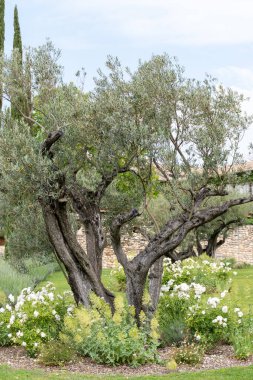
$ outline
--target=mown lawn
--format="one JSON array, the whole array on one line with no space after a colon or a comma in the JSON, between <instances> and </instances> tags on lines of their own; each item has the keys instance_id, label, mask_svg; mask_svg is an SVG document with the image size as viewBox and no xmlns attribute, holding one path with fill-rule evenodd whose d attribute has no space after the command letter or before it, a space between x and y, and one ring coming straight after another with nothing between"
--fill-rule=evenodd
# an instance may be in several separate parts
<instances>
[{"instance_id":1,"label":"mown lawn","mask_svg":"<svg viewBox=\"0 0 253 380\"><path fill-rule=\"evenodd\" d=\"M249 268L241 269L234 270L238 273L233 278L232 286L230 294L230 300L234 303L238 305L246 312L250 311L253 316L253 267Z\"/></svg>"},{"instance_id":2,"label":"mown lawn","mask_svg":"<svg viewBox=\"0 0 253 380\"><path fill-rule=\"evenodd\" d=\"M49 281L53 283L57 290L61 293L65 291L70 290L70 288L68 284L66 279L61 271L57 271L49 275L46 280L39 284L39 286L43 286L44 285ZM117 285L116 279L111 275L111 269L103 269L102 280L106 287L113 291L116 289Z\"/></svg>"},{"instance_id":3,"label":"mown lawn","mask_svg":"<svg viewBox=\"0 0 253 380\"><path fill-rule=\"evenodd\" d=\"M94 376L83 374L74 374L58 372L52 373L46 373L42 371L34 370L35 371L19 370L15 370L5 366L0 366L0 379L5 380L12 380L16 379L21 380L42 380L46 379L53 380L66 380L70 379L77 380L93 379L102 380L124 380L128 379L135 380L175 380L224 380L252 380L253 376L253 366L245 367L240 367L217 370L195 372L189 373L190 372L180 373L171 373L167 375L147 376L120 376L116 375L110 376L103 375L99 376Z\"/></svg>"}]
</instances>

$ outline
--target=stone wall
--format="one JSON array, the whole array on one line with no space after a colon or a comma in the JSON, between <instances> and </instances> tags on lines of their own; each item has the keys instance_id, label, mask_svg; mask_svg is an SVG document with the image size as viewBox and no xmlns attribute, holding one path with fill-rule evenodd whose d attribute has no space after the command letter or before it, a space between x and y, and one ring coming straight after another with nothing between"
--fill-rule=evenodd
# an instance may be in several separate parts
<instances>
[{"instance_id":1,"label":"stone wall","mask_svg":"<svg viewBox=\"0 0 253 380\"><path fill-rule=\"evenodd\" d=\"M135 233L134 232L131 236L127 235L125 235L122 239L122 246L128 257L134 257L140 250L144 248L147 242L146 239L144 239L142 235ZM103 267L106 268L111 268L116 266L117 260L110 244L109 238L107 238L107 245L104 251L103 258ZM85 248L85 236L84 231L82 228L78 230L77 235L78 240L82 247Z\"/></svg>"},{"instance_id":2,"label":"stone wall","mask_svg":"<svg viewBox=\"0 0 253 380\"><path fill-rule=\"evenodd\" d=\"M219 258L229 258L233 257L238 262L243 262L253 264L253 225L249 225L245 226L238 227L229 234L224 244L217 250L216 257Z\"/></svg>"},{"instance_id":3,"label":"stone wall","mask_svg":"<svg viewBox=\"0 0 253 380\"><path fill-rule=\"evenodd\" d=\"M231 232L227 238L225 243L217 250L216 257L220 259L229 258L234 258L238 262L243 262L253 264L253 226L243 226L237 228ZM140 234L135 233L130 236L128 235L123 237L123 246L126 253L129 257L134 257L138 252L140 250L144 248L147 242ZM113 251L109 241L108 244L104 251L103 262L103 268L109 268L114 267L117 262ZM77 234L80 243L85 249L85 241L84 232L81 228Z\"/></svg>"},{"instance_id":4,"label":"stone wall","mask_svg":"<svg viewBox=\"0 0 253 380\"><path fill-rule=\"evenodd\" d=\"M216 257L220 259L229 258L233 257L239 262L244 262L249 263L253 265L253 226L243 226L237 228L231 232L227 238L225 243L217 250ZM131 235L132 236L127 235L123 237L123 247L128 257L134 257L140 250L144 248L147 242L140 234L135 233ZM108 240L108 244L104 251L103 260L103 268L111 268L116 265L117 261L112 248ZM77 233L77 237L80 244L85 248L85 237L83 229L80 229ZM4 246L0 244L0 257L4 252Z\"/></svg>"}]
</instances>

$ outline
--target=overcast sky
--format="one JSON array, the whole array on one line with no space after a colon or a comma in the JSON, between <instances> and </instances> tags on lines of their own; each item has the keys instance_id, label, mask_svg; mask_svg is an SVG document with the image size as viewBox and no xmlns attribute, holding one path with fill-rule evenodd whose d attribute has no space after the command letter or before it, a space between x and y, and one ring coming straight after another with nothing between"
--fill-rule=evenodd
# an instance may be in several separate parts
<instances>
[{"instance_id":1,"label":"overcast sky","mask_svg":"<svg viewBox=\"0 0 253 380\"><path fill-rule=\"evenodd\" d=\"M65 80L74 80L77 69L84 67L87 73L87 90L92 89L92 79L96 74L96 70L103 67L107 54L118 56L123 65L135 68L139 59L148 59L153 54L159 54L165 52L172 56L177 56L180 64L184 66L188 76L203 79L206 72L218 78L224 85L229 86L243 93L252 98L244 107L249 113L253 113L253 0L88 0L10 0L6 2L6 51L10 50L12 45L13 31L13 11L16 3L18 7L23 44L27 46L37 46L44 43L48 36L62 51L61 63L65 66ZM248 131L242 143L242 149L247 158L247 147L253 140L253 131Z\"/></svg>"}]
</instances>

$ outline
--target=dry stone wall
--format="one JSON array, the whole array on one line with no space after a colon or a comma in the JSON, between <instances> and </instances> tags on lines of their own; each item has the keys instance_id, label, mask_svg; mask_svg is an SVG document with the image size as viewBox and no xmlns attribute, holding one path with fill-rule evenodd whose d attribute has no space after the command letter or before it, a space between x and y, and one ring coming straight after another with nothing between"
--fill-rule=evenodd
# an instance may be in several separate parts
<instances>
[{"instance_id":1,"label":"dry stone wall","mask_svg":"<svg viewBox=\"0 0 253 380\"><path fill-rule=\"evenodd\" d=\"M237 228L231 232L227 238L225 243L217 250L216 257L220 259L229 258L234 258L238 262L243 262L248 263L253 265L253 226L243 226ZM147 242L140 234L135 233L130 236L128 235L124 236L122 241L124 249L128 257L134 257L140 250L144 248ZM109 241L108 244L104 251L103 262L103 268L111 268L116 265L117 261L112 248ZM80 229L77 234L78 240L85 249L85 235L83 229Z\"/></svg>"},{"instance_id":2,"label":"dry stone wall","mask_svg":"<svg viewBox=\"0 0 253 380\"><path fill-rule=\"evenodd\" d=\"M253 225L244 226L238 227L232 231L231 231L226 240L224 244L217 250L216 255L217 258L229 258L233 257L238 262L242 262L246 263L253 264Z\"/></svg>"},{"instance_id":3,"label":"dry stone wall","mask_svg":"<svg viewBox=\"0 0 253 380\"><path fill-rule=\"evenodd\" d=\"M234 258L238 262L243 262L248 263L253 265L253 226L243 226L237 228L231 232L227 238L225 243L217 250L216 257L220 259L229 258ZM123 243L123 247L128 257L134 257L140 250L144 248L147 242L140 234L135 233L131 235L124 235L122 243ZM104 251L103 260L103 268L111 268L116 265L117 261L112 248L108 240L108 244ZM80 229L77 233L77 237L80 244L85 248L85 237L84 230ZM4 246L0 243L0 256L4 254Z\"/></svg>"},{"instance_id":4,"label":"dry stone wall","mask_svg":"<svg viewBox=\"0 0 253 380\"><path fill-rule=\"evenodd\" d=\"M127 235L123 236L122 241L122 245L124 250L129 258L134 257L140 250L144 248L147 242L145 238L144 239L142 235L135 233L134 232L131 236ZM117 262L115 255L112 248L110 244L109 238L107 238L108 243L104 251L103 258L103 267L106 268L110 268L115 267L115 266ZM83 228L82 228L78 230L77 235L78 240L82 247L85 248L86 244L85 240L85 236Z\"/></svg>"}]
</instances>

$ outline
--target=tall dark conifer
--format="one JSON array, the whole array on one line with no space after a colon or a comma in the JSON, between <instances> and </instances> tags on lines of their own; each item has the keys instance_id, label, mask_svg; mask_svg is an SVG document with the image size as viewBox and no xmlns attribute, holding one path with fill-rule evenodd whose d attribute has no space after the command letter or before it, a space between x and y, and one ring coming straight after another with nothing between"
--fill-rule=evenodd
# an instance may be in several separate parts
<instances>
[{"instance_id":1,"label":"tall dark conifer","mask_svg":"<svg viewBox=\"0 0 253 380\"><path fill-rule=\"evenodd\" d=\"M4 54L4 50L5 32L5 22L4 18L5 14L5 0L0 0L0 55L2 55ZM0 112L2 109L2 83L0 83Z\"/></svg>"},{"instance_id":2,"label":"tall dark conifer","mask_svg":"<svg viewBox=\"0 0 253 380\"><path fill-rule=\"evenodd\" d=\"M18 11L17 6L15 6L14 11L14 34L13 45L13 49L18 49L19 53L20 51L21 60L22 62L22 44L21 33L20 29Z\"/></svg>"},{"instance_id":3,"label":"tall dark conifer","mask_svg":"<svg viewBox=\"0 0 253 380\"><path fill-rule=\"evenodd\" d=\"M19 20L17 5L15 5L14 12L14 30L13 47L13 51L15 50L19 52L19 66L18 71L20 71L20 78L22 75L22 69L23 61L22 57L23 53L22 48L22 43L20 27ZM18 88L18 83L17 86L17 92L20 94L12 96L11 100L12 104L11 107L11 113L13 118L18 119L20 118L23 107L24 98L23 98L22 94L23 90L22 88Z\"/></svg>"}]
</instances>

